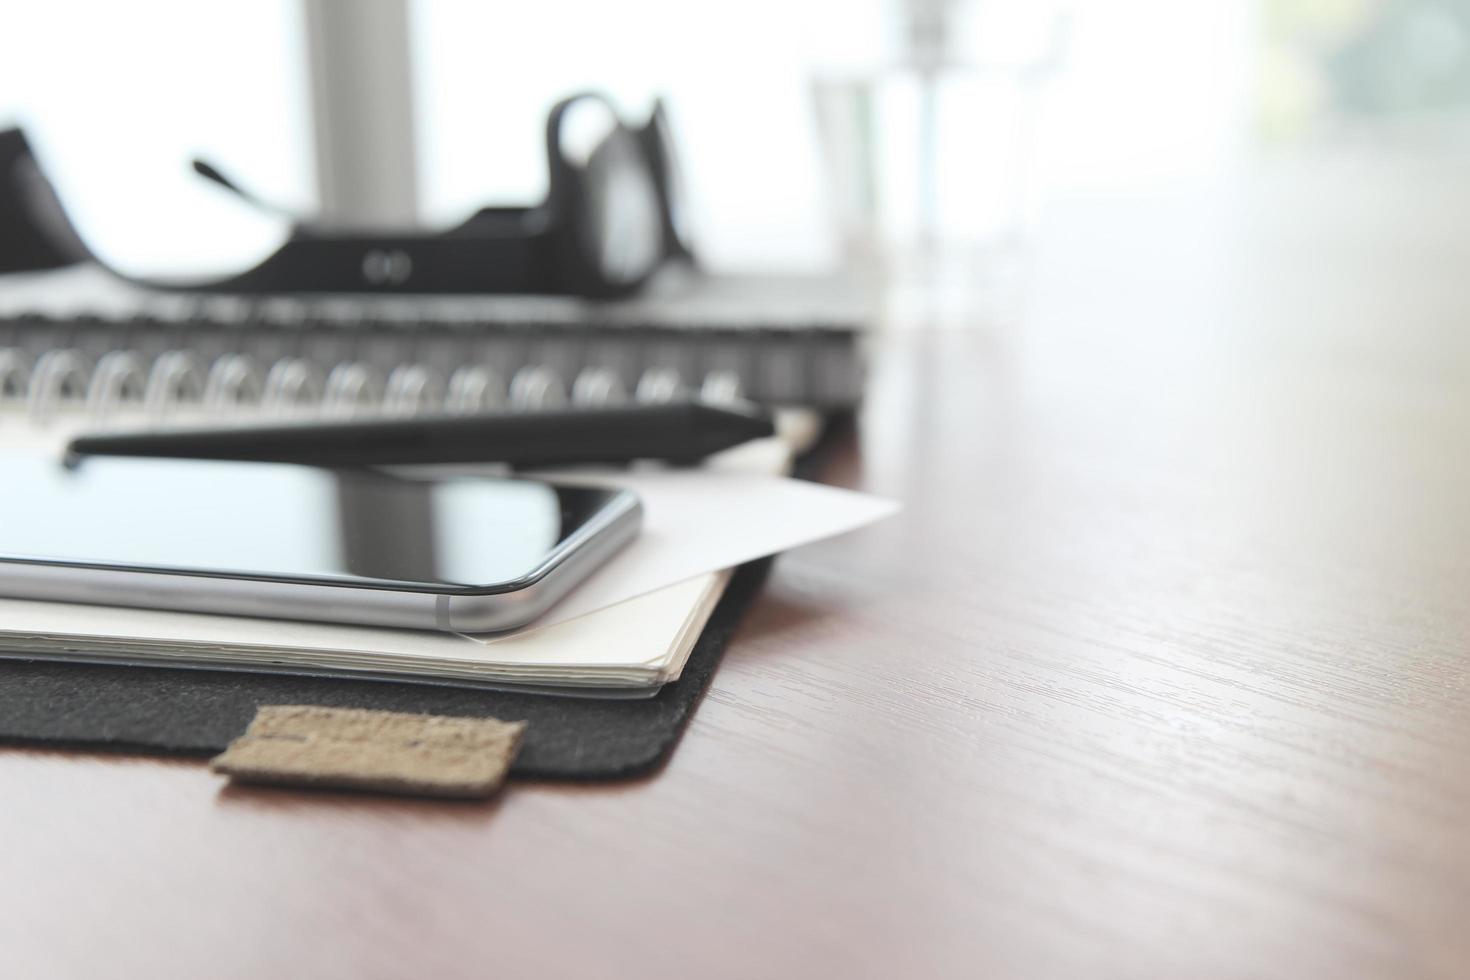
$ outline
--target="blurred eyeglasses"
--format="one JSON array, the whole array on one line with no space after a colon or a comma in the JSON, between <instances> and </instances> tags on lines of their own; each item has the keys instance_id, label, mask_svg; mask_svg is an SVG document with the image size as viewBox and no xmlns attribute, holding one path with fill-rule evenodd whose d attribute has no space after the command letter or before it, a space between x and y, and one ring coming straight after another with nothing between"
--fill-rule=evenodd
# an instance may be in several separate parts
<instances>
[{"instance_id":1,"label":"blurred eyeglasses","mask_svg":"<svg viewBox=\"0 0 1470 980\"><path fill-rule=\"evenodd\" d=\"M255 267L233 276L203 283L149 283L170 288L243 293L375 292L392 293L526 293L608 298L632 294L669 260L694 261L685 233L683 184L664 105L656 101L646 122L636 128L627 124L603 95L583 92L560 101L550 110L545 129L549 190L543 202L529 207L484 207L456 227L433 233L380 233L337 230L298 220L288 241ZM269 208L206 162L195 161L196 171L258 205ZM11 195L28 191L6 188Z\"/></svg>"}]
</instances>

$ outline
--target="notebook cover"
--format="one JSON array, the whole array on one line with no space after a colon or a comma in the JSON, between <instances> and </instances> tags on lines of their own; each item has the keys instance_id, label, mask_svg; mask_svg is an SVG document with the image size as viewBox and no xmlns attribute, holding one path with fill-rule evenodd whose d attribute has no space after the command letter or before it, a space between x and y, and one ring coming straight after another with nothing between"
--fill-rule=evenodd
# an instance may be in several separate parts
<instances>
[{"instance_id":1,"label":"notebook cover","mask_svg":"<svg viewBox=\"0 0 1470 980\"><path fill-rule=\"evenodd\" d=\"M635 777L649 772L665 762L711 677L745 610L759 589L774 559L766 558L739 567L697 641L681 677L648 699L602 700L393 682L0 659L0 742L170 755L211 756L243 733L261 704L308 704L527 721L529 725L511 775L524 778L599 780Z\"/></svg>"}]
</instances>

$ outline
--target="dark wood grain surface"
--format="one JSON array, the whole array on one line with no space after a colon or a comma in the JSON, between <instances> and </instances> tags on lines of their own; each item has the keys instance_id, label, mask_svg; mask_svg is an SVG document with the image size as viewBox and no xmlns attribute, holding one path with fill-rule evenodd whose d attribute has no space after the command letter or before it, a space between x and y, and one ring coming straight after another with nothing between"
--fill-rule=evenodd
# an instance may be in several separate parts
<instances>
[{"instance_id":1,"label":"dark wood grain surface","mask_svg":"<svg viewBox=\"0 0 1470 980\"><path fill-rule=\"evenodd\" d=\"M516 784L492 807L228 789L196 763L15 750L0 751L0 971L5 977L953 976L1354 978L1470 975L1470 383L1470 197L1455 166L1346 160L1280 166L1219 190L1060 205L1039 232L1017 321L931 324L910 310L875 344L872 398L828 478L903 499L904 515L867 531L784 556L740 632L672 764L648 781L599 787Z\"/></svg>"}]
</instances>

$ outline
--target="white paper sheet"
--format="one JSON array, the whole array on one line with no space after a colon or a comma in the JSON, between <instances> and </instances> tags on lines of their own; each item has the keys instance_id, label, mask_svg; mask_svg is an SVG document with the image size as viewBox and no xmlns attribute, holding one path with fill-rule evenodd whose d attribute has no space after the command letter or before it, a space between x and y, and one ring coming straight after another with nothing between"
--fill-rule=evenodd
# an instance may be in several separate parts
<instances>
[{"instance_id":1,"label":"white paper sheet","mask_svg":"<svg viewBox=\"0 0 1470 980\"><path fill-rule=\"evenodd\" d=\"M874 496L789 478L702 469L627 471L608 470L562 471L540 475L560 481L618 485L634 490L644 503L643 532L627 547L533 625L539 627L558 623L687 579L857 529L898 511L897 503Z\"/></svg>"}]
</instances>

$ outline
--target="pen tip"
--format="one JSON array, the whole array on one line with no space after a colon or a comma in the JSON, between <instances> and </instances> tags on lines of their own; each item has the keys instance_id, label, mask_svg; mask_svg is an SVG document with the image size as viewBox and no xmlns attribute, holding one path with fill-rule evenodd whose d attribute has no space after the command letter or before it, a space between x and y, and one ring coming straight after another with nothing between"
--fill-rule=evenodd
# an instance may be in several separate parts
<instances>
[{"instance_id":1,"label":"pen tip","mask_svg":"<svg viewBox=\"0 0 1470 980\"><path fill-rule=\"evenodd\" d=\"M701 400L695 403L696 408L706 421L728 430L734 429L750 439L774 435L775 429L772 414L764 407L743 399L736 399L717 403Z\"/></svg>"}]
</instances>

